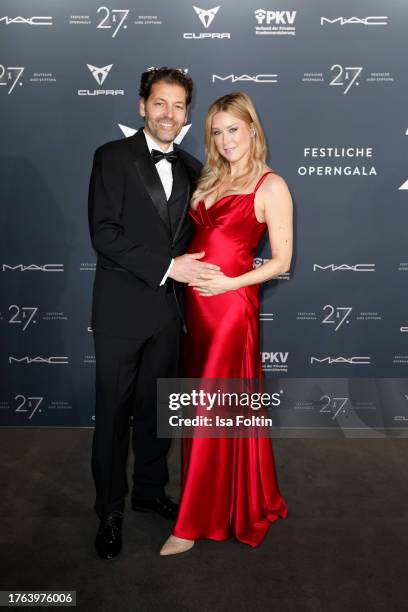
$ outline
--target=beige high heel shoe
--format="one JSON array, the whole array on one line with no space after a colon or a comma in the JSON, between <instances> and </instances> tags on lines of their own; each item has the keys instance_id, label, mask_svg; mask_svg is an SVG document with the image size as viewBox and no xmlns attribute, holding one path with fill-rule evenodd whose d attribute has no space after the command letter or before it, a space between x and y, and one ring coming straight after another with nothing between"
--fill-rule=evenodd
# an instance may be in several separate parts
<instances>
[{"instance_id":1,"label":"beige high heel shoe","mask_svg":"<svg viewBox=\"0 0 408 612\"><path fill-rule=\"evenodd\" d=\"M179 554L187 551L191 549L194 545L195 541L181 538L172 535L171 534L162 547L160 551L160 555L163 556Z\"/></svg>"}]
</instances>

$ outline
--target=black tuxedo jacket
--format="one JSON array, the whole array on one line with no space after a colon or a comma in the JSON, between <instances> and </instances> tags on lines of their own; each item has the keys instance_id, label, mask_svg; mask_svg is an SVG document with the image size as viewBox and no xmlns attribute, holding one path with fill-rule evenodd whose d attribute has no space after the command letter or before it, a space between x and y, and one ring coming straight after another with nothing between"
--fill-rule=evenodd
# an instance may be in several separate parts
<instances>
[{"instance_id":1,"label":"black tuxedo jacket","mask_svg":"<svg viewBox=\"0 0 408 612\"><path fill-rule=\"evenodd\" d=\"M163 287L159 286L172 258L185 253L192 236L192 227L187 213L191 195L202 167L201 162L178 147L179 159L173 166L173 189L168 203L159 175L151 158L142 128L134 136L104 144L95 151L89 189L89 224L92 243L97 253L97 265L93 291L92 326L94 331L123 337L146 338L157 331L179 312L180 306L176 296L180 291L180 287L168 292L168 284L174 282L168 279Z\"/></svg>"}]
</instances>

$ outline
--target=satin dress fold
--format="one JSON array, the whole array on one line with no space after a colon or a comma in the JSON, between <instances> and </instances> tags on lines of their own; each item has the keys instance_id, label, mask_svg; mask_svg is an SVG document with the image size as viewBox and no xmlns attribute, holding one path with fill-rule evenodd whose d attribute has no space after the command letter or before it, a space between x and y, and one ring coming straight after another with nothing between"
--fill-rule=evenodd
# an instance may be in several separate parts
<instances>
[{"instance_id":1,"label":"satin dress fold","mask_svg":"<svg viewBox=\"0 0 408 612\"><path fill-rule=\"evenodd\" d=\"M182 488L178 515L172 533L179 538L224 540L232 536L254 548L262 542L271 523L287 516L288 510L279 490L271 440L267 438L190 438L182 440ZM259 284L213 296L203 297L187 286L185 304L187 332L183 346L184 378L262 378L259 330ZM266 223L257 221L254 210L254 200L257 189L270 172L261 177L252 193L227 195L219 199L207 210L203 201L199 202L197 209L189 211L195 228L194 236L189 248L189 253L205 251L205 261L218 264L226 276L237 276L252 270L254 253L267 229Z\"/></svg>"}]
</instances>

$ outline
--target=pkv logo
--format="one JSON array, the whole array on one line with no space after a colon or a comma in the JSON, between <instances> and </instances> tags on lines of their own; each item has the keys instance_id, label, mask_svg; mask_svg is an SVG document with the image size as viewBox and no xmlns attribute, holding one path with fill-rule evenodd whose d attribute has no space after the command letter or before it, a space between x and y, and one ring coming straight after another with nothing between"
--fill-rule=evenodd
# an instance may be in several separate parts
<instances>
[{"instance_id":1,"label":"pkv logo","mask_svg":"<svg viewBox=\"0 0 408 612\"><path fill-rule=\"evenodd\" d=\"M260 26L265 22L267 26L274 22L277 25L284 25L288 24L293 25L296 17L296 11L273 11L262 9L256 9L255 12L255 16L257 21Z\"/></svg>"},{"instance_id":2,"label":"pkv logo","mask_svg":"<svg viewBox=\"0 0 408 612\"><path fill-rule=\"evenodd\" d=\"M261 352L262 368L263 371L278 372L288 372L288 360L289 352Z\"/></svg>"},{"instance_id":3,"label":"pkv logo","mask_svg":"<svg viewBox=\"0 0 408 612\"><path fill-rule=\"evenodd\" d=\"M220 8L220 6L215 7L211 9L205 10L195 6L193 8L205 29L209 28L213 21ZM207 32L193 33L189 32L187 33L183 33L183 39L215 39L230 38L231 36L229 32Z\"/></svg>"},{"instance_id":4,"label":"pkv logo","mask_svg":"<svg viewBox=\"0 0 408 612\"><path fill-rule=\"evenodd\" d=\"M255 35L290 35L294 36L296 32L295 22L297 11L276 11L261 9L254 10L256 20L258 24L255 28Z\"/></svg>"},{"instance_id":5,"label":"pkv logo","mask_svg":"<svg viewBox=\"0 0 408 612\"><path fill-rule=\"evenodd\" d=\"M113 96L124 95L124 90L120 89L96 89L92 90L86 89L78 89L78 96L105 96L109 95ZM104 83L113 66L113 64L102 67L97 67L93 65L86 64L92 75L100 87Z\"/></svg>"},{"instance_id":6,"label":"pkv logo","mask_svg":"<svg viewBox=\"0 0 408 612\"><path fill-rule=\"evenodd\" d=\"M286 363L288 358L289 353L287 352L263 352L261 353L262 363L265 364L274 364L272 363L279 364Z\"/></svg>"}]
</instances>

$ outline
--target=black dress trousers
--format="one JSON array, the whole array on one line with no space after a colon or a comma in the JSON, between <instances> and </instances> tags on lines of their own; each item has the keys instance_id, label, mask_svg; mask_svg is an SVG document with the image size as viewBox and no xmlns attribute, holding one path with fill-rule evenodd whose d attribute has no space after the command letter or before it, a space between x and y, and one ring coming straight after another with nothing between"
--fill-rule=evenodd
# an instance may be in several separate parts
<instances>
[{"instance_id":1,"label":"black dress trousers","mask_svg":"<svg viewBox=\"0 0 408 612\"><path fill-rule=\"evenodd\" d=\"M96 376L96 400L95 423L92 451L92 471L96 487L96 499L94 508L100 519L117 510L124 511L125 497L129 490L126 473L130 431L130 415L133 415L133 433L132 440L134 460L132 499L151 499L164 494L164 488L169 479L166 458L171 440L157 437L157 378L177 377L180 339L180 318L173 318L154 335L143 339L139 339L112 336L95 332Z\"/></svg>"}]
</instances>

